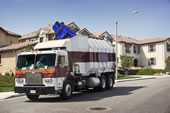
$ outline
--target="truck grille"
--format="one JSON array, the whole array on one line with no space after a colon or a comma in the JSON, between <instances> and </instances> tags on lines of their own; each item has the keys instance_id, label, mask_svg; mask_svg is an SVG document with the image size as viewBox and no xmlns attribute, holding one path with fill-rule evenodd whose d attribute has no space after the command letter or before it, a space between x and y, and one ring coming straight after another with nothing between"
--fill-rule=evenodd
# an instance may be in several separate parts
<instances>
[{"instance_id":1,"label":"truck grille","mask_svg":"<svg viewBox=\"0 0 170 113\"><path fill-rule=\"evenodd\" d=\"M26 75L26 84L29 85L38 85L42 84L42 78L41 74L37 73L29 73L27 74Z\"/></svg>"}]
</instances>

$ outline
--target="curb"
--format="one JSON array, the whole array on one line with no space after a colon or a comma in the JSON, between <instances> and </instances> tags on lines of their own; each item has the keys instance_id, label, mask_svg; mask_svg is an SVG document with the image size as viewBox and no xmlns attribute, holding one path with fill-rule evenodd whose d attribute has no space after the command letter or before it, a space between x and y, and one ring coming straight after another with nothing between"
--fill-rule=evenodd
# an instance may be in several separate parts
<instances>
[{"instance_id":1,"label":"curb","mask_svg":"<svg viewBox=\"0 0 170 113\"><path fill-rule=\"evenodd\" d=\"M24 96L25 94L12 93L10 94L8 94L4 96L5 95L0 95L0 100L8 99L16 97ZM1 93L0 92L0 94L1 94Z\"/></svg>"},{"instance_id":2,"label":"curb","mask_svg":"<svg viewBox=\"0 0 170 113\"><path fill-rule=\"evenodd\" d=\"M152 79L156 79L158 77L152 77L142 78L143 77L139 78L128 79L116 80L116 82L120 82L133 81L139 80Z\"/></svg>"},{"instance_id":3,"label":"curb","mask_svg":"<svg viewBox=\"0 0 170 113\"><path fill-rule=\"evenodd\" d=\"M119 80L116 80L116 82L120 82L131 81L139 80L152 79L163 78L170 77L170 75L167 75L163 76L142 76L138 78L132 78Z\"/></svg>"},{"instance_id":4,"label":"curb","mask_svg":"<svg viewBox=\"0 0 170 113\"><path fill-rule=\"evenodd\" d=\"M3 98L5 99L9 99L22 96L25 96L25 94L13 94L15 95L10 95L10 96Z\"/></svg>"}]
</instances>

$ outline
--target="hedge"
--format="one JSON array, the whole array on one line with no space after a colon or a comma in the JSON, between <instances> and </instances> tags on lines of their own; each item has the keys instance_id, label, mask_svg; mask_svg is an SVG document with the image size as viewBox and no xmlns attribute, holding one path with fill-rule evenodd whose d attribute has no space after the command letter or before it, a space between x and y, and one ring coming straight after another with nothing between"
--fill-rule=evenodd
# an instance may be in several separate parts
<instances>
[{"instance_id":1,"label":"hedge","mask_svg":"<svg viewBox=\"0 0 170 113\"><path fill-rule=\"evenodd\" d=\"M14 83L15 81L14 76L7 74L5 75L0 75L0 92L6 91L10 91L14 90Z\"/></svg>"},{"instance_id":2,"label":"hedge","mask_svg":"<svg viewBox=\"0 0 170 113\"><path fill-rule=\"evenodd\" d=\"M146 68L144 69L132 69L128 70L128 75L153 75L159 73L164 73L167 71L159 69L154 69ZM122 70L118 72L121 74L126 74L122 71Z\"/></svg>"},{"instance_id":3,"label":"hedge","mask_svg":"<svg viewBox=\"0 0 170 113\"><path fill-rule=\"evenodd\" d=\"M137 70L139 71L135 74L140 75L152 75L160 73L165 73L165 70L157 69L152 69L146 68L148 69L143 69Z\"/></svg>"}]
</instances>

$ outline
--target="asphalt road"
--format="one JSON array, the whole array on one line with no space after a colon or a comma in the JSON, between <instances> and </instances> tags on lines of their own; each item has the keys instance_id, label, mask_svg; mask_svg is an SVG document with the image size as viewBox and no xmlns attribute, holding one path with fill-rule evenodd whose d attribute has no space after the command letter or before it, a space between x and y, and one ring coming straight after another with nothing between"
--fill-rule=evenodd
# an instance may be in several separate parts
<instances>
[{"instance_id":1,"label":"asphalt road","mask_svg":"<svg viewBox=\"0 0 170 113\"><path fill-rule=\"evenodd\" d=\"M91 113L97 113L95 112L104 113L170 113L170 77L165 78L149 79L132 81L120 82L116 83L116 87L111 90L103 92L96 92L98 93L91 92L87 92L75 94L72 99L66 100L68 101L63 101L57 97L52 96L48 97L41 97L41 99L37 102L32 102L28 100L25 96L8 99L1 101L0 102L0 113Z\"/></svg>"}]
</instances>

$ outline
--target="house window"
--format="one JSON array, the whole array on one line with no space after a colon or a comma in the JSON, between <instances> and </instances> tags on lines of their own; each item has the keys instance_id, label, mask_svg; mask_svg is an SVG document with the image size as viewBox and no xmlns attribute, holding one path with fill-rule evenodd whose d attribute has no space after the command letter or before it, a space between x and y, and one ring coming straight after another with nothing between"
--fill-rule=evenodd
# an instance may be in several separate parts
<instances>
[{"instance_id":1,"label":"house window","mask_svg":"<svg viewBox=\"0 0 170 113\"><path fill-rule=\"evenodd\" d=\"M166 44L167 48L167 51L170 52L170 43L168 43Z\"/></svg>"},{"instance_id":2,"label":"house window","mask_svg":"<svg viewBox=\"0 0 170 113\"><path fill-rule=\"evenodd\" d=\"M154 58L150 58L148 64L149 65L156 65L156 59Z\"/></svg>"},{"instance_id":3,"label":"house window","mask_svg":"<svg viewBox=\"0 0 170 113\"><path fill-rule=\"evenodd\" d=\"M48 40L54 40L54 34L48 34L47 36Z\"/></svg>"},{"instance_id":4,"label":"house window","mask_svg":"<svg viewBox=\"0 0 170 113\"><path fill-rule=\"evenodd\" d=\"M43 37L40 37L39 42L43 42Z\"/></svg>"},{"instance_id":5,"label":"house window","mask_svg":"<svg viewBox=\"0 0 170 113\"><path fill-rule=\"evenodd\" d=\"M137 52L137 48L134 44L133 49L133 53L136 54Z\"/></svg>"},{"instance_id":6,"label":"house window","mask_svg":"<svg viewBox=\"0 0 170 113\"><path fill-rule=\"evenodd\" d=\"M156 45L154 44L152 44L148 46L149 53L150 52L154 52L156 49Z\"/></svg>"},{"instance_id":7,"label":"house window","mask_svg":"<svg viewBox=\"0 0 170 113\"><path fill-rule=\"evenodd\" d=\"M126 53L131 53L131 45L129 44L125 44L125 49Z\"/></svg>"}]
</instances>

